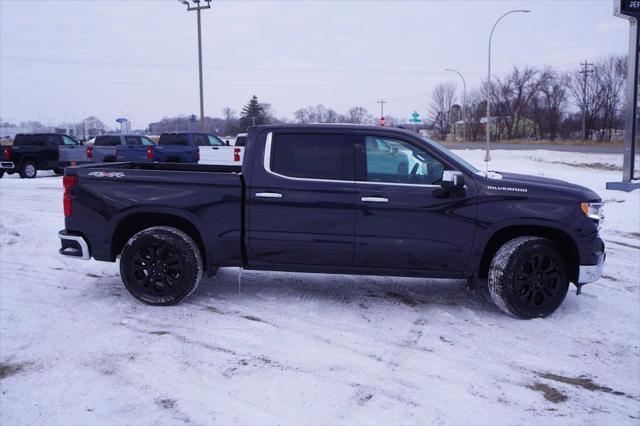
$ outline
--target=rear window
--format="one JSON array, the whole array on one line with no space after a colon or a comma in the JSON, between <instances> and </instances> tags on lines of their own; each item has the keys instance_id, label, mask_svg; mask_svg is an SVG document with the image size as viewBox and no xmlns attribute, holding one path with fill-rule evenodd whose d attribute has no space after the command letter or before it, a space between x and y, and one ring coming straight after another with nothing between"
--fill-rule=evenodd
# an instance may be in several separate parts
<instances>
[{"instance_id":1,"label":"rear window","mask_svg":"<svg viewBox=\"0 0 640 426\"><path fill-rule=\"evenodd\" d=\"M270 165L272 171L285 176L301 178L332 180L353 180L353 146L343 135L337 134L275 134L272 143Z\"/></svg>"},{"instance_id":2,"label":"rear window","mask_svg":"<svg viewBox=\"0 0 640 426\"><path fill-rule=\"evenodd\" d=\"M246 144L247 136L245 135L241 136L237 136L235 143L235 146L243 147L247 145Z\"/></svg>"},{"instance_id":3,"label":"rear window","mask_svg":"<svg viewBox=\"0 0 640 426\"><path fill-rule=\"evenodd\" d=\"M97 136L94 143L94 146L115 146L120 145L120 137L118 136Z\"/></svg>"},{"instance_id":4,"label":"rear window","mask_svg":"<svg viewBox=\"0 0 640 426\"><path fill-rule=\"evenodd\" d=\"M29 135L17 134L12 145L17 146L23 146L44 145L45 143L45 139L46 135Z\"/></svg>"},{"instance_id":5,"label":"rear window","mask_svg":"<svg viewBox=\"0 0 640 426\"><path fill-rule=\"evenodd\" d=\"M158 145L188 145L188 139L187 135L183 134L163 134L160 138Z\"/></svg>"}]
</instances>

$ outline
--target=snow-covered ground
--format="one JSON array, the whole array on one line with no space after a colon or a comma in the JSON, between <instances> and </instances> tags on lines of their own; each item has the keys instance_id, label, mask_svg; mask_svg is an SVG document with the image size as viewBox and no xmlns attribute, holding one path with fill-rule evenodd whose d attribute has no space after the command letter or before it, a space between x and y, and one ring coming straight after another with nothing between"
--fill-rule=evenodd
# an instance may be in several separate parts
<instances>
[{"instance_id":1,"label":"snow-covered ground","mask_svg":"<svg viewBox=\"0 0 640 426\"><path fill-rule=\"evenodd\" d=\"M146 306L133 299L122 286L116 264L76 261L58 255L57 231L63 227L60 178L43 174L35 181L4 176L0 184L0 424L227 424L231 423L256 424L640 424L640 190L630 194L605 190L605 182L621 178L619 156L539 151L493 151L493 169L560 178L594 188L606 202L604 233L608 257L603 279L585 287L581 297L571 292L559 310L548 319L521 321L506 316L457 281L272 273L244 272L240 288L237 269L222 269L216 278L206 280L185 304L163 308ZM481 166L482 151L459 151L465 158Z\"/></svg>"}]
</instances>

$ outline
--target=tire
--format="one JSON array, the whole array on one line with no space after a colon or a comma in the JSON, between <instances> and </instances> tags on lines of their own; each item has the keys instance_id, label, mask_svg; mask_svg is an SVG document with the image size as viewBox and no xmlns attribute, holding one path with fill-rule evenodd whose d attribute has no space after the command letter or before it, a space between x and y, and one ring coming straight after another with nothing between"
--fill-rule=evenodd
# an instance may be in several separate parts
<instances>
[{"instance_id":1,"label":"tire","mask_svg":"<svg viewBox=\"0 0 640 426\"><path fill-rule=\"evenodd\" d=\"M115 162L116 160L117 159L113 156L108 156L103 159L103 162Z\"/></svg>"},{"instance_id":2,"label":"tire","mask_svg":"<svg viewBox=\"0 0 640 426\"><path fill-rule=\"evenodd\" d=\"M158 226L149 228L139 232L129 239L122 250L120 262L120 271L123 282L128 291L137 299L147 304L162 306L177 304L192 294L200 283L203 273L203 264L199 248L192 238L185 233L175 228Z\"/></svg>"},{"instance_id":3,"label":"tire","mask_svg":"<svg viewBox=\"0 0 640 426\"><path fill-rule=\"evenodd\" d=\"M56 175L63 175L64 173L64 168L54 168L53 171Z\"/></svg>"},{"instance_id":4,"label":"tire","mask_svg":"<svg viewBox=\"0 0 640 426\"><path fill-rule=\"evenodd\" d=\"M31 179L36 177L38 169L37 168L37 164L34 162L29 160L24 162L23 162L20 168L19 172L20 178L24 178Z\"/></svg>"},{"instance_id":5,"label":"tire","mask_svg":"<svg viewBox=\"0 0 640 426\"><path fill-rule=\"evenodd\" d=\"M496 306L506 313L520 319L543 318L552 314L563 302L567 293L569 285L564 259L554 244L550 241L540 237L524 236L510 240L501 247L495 255L489 268L488 283L491 298Z\"/></svg>"},{"instance_id":6,"label":"tire","mask_svg":"<svg viewBox=\"0 0 640 426\"><path fill-rule=\"evenodd\" d=\"M1 171L0 172L0 179L3 177L5 172L3 170Z\"/></svg>"}]
</instances>

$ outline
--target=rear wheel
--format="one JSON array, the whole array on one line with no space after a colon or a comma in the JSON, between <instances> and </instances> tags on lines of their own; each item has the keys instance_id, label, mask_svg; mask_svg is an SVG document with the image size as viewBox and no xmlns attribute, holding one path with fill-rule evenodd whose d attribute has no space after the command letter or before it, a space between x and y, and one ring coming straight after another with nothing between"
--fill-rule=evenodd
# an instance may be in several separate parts
<instances>
[{"instance_id":1,"label":"rear wheel","mask_svg":"<svg viewBox=\"0 0 640 426\"><path fill-rule=\"evenodd\" d=\"M54 168L53 171L56 175L63 175L64 173L64 168Z\"/></svg>"},{"instance_id":2,"label":"rear wheel","mask_svg":"<svg viewBox=\"0 0 640 426\"><path fill-rule=\"evenodd\" d=\"M23 178L29 178L27 179L35 178L37 175L37 165L35 162L31 161L25 161L21 166L19 172L20 177Z\"/></svg>"},{"instance_id":3,"label":"rear wheel","mask_svg":"<svg viewBox=\"0 0 640 426\"><path fill-rule=\"evenodd\" d=\"M5 172L3 170L1 171L0 172L0 180L2 178Z\"/></svg>"},{"instance_id":4,"label":"rear wheel","mask_svg":"<svg viewBox=\"0 0 640 426\"><path fill-rule=\"evenodd\" d=\"M492 300L501 310L517 318L526 319L550 316L562 303L567 293L569 286L564 259L554 244L550 241L543 238L530 236L522 236L509 241L500 248L492 260L489 271L488 284Z\"/></svg>"},{"instance_id":5,"label":"rear wheel","mask_svg":"<svg viewBox=\"0 0 640 426\"><path fill-rule=\"evenodd\" d=\"M179 303L195 291L202 277L203 271L203 265L199 248L192 238L185 233L175 228L167 227L152 227L139 232L126 243L121 253L120 266L121 277L125 286L134 297L145 303L153 305L170 305Z\"/></svg>"}]
</instances>

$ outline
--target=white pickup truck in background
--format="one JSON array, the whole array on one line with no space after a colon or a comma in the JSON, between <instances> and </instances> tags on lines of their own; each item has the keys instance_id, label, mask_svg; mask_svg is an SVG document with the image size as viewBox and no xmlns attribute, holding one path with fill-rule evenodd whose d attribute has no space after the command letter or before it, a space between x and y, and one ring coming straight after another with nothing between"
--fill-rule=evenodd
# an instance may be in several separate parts
<instances>
[{"instance_id":1,"label":"white pickup truck in background","mask_svg":"<svg viewBox=\"0 0 640 426\"><path fill-rule=\"evenodd\" d=\"M247 134L245 132L237 135L234 141L227 139L228 145L221 139L216 138L219 142L219 144L204 146L199 146L200 152L200 157L199 164L222 165L241 165L245 147Z\"/></svg>"}]
</instances>

